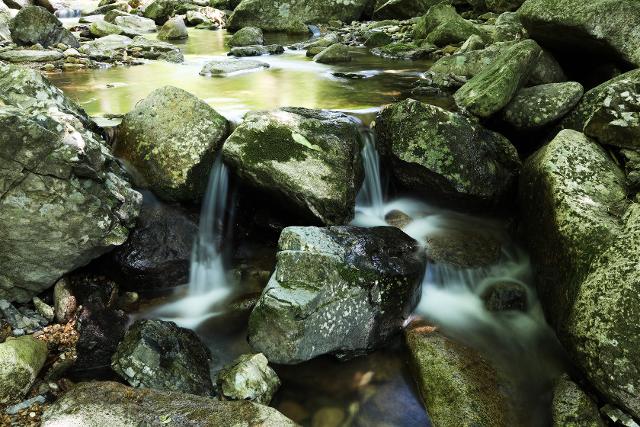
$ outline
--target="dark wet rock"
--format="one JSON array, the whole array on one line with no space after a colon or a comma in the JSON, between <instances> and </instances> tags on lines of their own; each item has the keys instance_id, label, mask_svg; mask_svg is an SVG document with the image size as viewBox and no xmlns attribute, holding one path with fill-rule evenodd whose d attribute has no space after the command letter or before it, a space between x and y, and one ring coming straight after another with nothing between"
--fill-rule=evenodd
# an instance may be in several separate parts
<instances>
[{"instance_id":1,"label":"dark wet rock","mask_svg":"<svg viewBox=\"0 0 640 427\"><path fill-rule=\"evenodd\" d=\"M313 59L316 62L326 64L330 64L346 62L350 62L353 58L351 51L349 47L345 45L340 43L336 43L326 48L316 55Z\"/></svg>"},{"instance_id":2,"label":"dark wet rock","mask_svg":"<svg viewBox=\"0 0 640 427\"><path fill-rule=\"evenodd\" d=\"M157 25L162 25L173 15L178 2L174 0L154 0L145 8L142 15L146 18L154 20Z\"/></svg>"},{"instance_id":3,"label":"dark wet rock","mask_svg":"<svg viewBox=\"0 0 640 427\"><path fill-rule=\"evenodd\" d=\"M275 44L273 45L266 45L268 46L257 45L237 47L233 47L230 51L228 55L230 56L241 57L260 56L267 55L276 55L284 53L284 47L280 45Z\"/></svg>"},{"instance_id":4,"label":"dark wet rock","mask_svg":"<svg viewBox=\"0 0 640 427\"><path fill-rule=\"evenodd\" d=\"M43 341L36 339L29 335L17 338L9 338L4 343L0 343L0 404L5 404L19 402L26 394L33 384L38 374L42 368L46 360L48 353L47 344Z\"/></svg>"},{"instance_id":5,"label":"dark wet rock","mask_svg":"<svg viewBox=\"0 0 640 427\"><path fill-rule=\"evenodd\" d=\"M523 4L518 13L530 36L544 44L575 53L581 51L590 55L601 55L621 59L640 67L640 36L637 32L640 3L634 0L528 0Z\"/></svg>"},{"instance_id":6,"label":"dark wet rock","mask_svg":"<svg viewBox=\"0 0 640 427\"><path fill-rule=\"evenodd\" d=\"M557 381L553 390L552 413L553 427L581 426L588 427L604 427L605 425L599 413L598 405L575 383L570 379L568 375L564 374Z\"/></svg>"},{"instance_id":7,"label":"dark wet rock","mask_svg":"<svg viewBox=\"0 0 640 427\"><path fill-rule=\"evenodd\" d=\"M517 425L507 389L500 378L494 367L476 351L449 339L431 327L413 323L406 329L405 336L409 353L409 363L432 424L439 426L496 426Z\"/></svg>"},{"instance_id":8,"label":"dark wet rock","mask_svg":"<svg viewBox=\"0 0 640 427\"><path fill-rule=\"evenodd\" d=\"M388 225L396 227L402 229L408 225L412 222L412 218L408 215L401 211L397 210L393 210L386 214L384 218Z\"/></svg>"},{"instance_id":9,"label":"dark wet rock","mask_svg":"<svg viewBox=\"0 0 640 427\"><path fill-rule=\"evenodd\" d=\"M123 33L123 29L118 26L105 21L98 21L90 24L89 30L92 35L97 38L104 37L110 35L119 35Z\"/></svg>"},{"instance_id":10,"label":"dark wet rock","mask_svg":"<svg viewBox=\"0 0 640 427\"><path fill-rule=\"evenodd\" d=\"M232 31L248 26L258 27L267 32L281 32L305 34L309 32L307 24L326 23L332 20L347 22L359 19L364 11L368 4L368 0L314 0L310 1L304 0L242 0L229 19L228 26Z\"/></svg>"},{"instance_id":11,"label":"dark wet rock","mask_svg":"<svg viewBox=\"0 0 640 427\"><path fill-rule=\"evenodd\" d=\"M479 9L497 13L509 12L516 11L526 0L474 0L473 5Z\"/></svg>"},{"instance_id":12,"label":"dark wet rock","mask_svg":"<svg viewBox=\"0 0 640 427\"><path fill-rule=\"evenodd\" d=\"M453 265L460 268L474 268L487 266L497 262L501 254L501 241L496 237L482 231L450 229L443 228L430 234L425 241L425 250L428 259L435 262Z\"/></svg>"},{"instance_id":13,"label":"dark wet rock","mask_svg":"<svg viewBox=\"0 0 640 427\"><path fill-rule=\"evenodd\" d=\"M413 32L415 39L426 39L426 41L440 47L452 44L464 42L472 35L477 35L484 39L488 38L488 34L475 24L461 17L456 11L454 7L446 3L440 3L430 8L426 14L416 23Z\"/></svg>"},{"instance_id":14,"label":"dark wet rock","mask_svg":"<svg viewBox=\"0 0 640 427\"><path fill-rule=\"evenodd\" d=\"M12 63L35 62L52 62L60 60L64 58L64 55L60 52L56 50L28 50L11 50L0 52L0 59Z\"/></svg>"},{"instance_id":15,"label":"dark wet rock","mask_svg":"<svg viewBox=\"0 0 640 427\"><path fill-rule=\"evenodd\" d=\"M434 45L428 44L422 44L398 42L394 42L385 46L372 49L371 52L373 55L391 59L416 60L429 58L433 52L437 49Z\"/></svg>"},{"instance_id":16,"label":"dark wet rock","mask_svg":"<svg viewBox=\"0 0 640 427\"><path fill-rule=\"evenodd\" d=\"M631 194L640 192L640 152L635 150L629 150L623 149L620 153L624 161L625 168L625 172L627 177L627 183ZM637 196L635 200L638 200Z\"/></svg>"},{"instance_id":17,"label":"dark wet rock","mask_svg":"<svg viewBox=\"0 0 640 427\"><path fill-rule=\"evenodd\" d=\"M504 52L489 66L484 68L457 91L454 97L458 106L480 117L488 117L499 111L508 104L521 87L525 84L541 54L541 48L533 40L527 40L517 43Z\"/></svg>"},{"instance_id":18,"label":"dark wet rock","mask_svg":"<svg viewBox=\"0 0 640 427\"><path fill-rule=\"evenodd\" d=\"M424 15L432 6L441 2L443 0L383 0L378 2L373 16L375 20L392 19L398 19L402 20Z\"/></svg>"},{"instance_id":19,"label":"dark wet rock","mask_svg":"<svg viewBox=\"0 0 640 427\"><path fill-rule=\"evenodd\" d=\"M117 155L133 165L144 178L149 188L161 198L171 201L195 201L201 198L206 188L208 176L216 155L229 131L229 125L226 119L205 103L193 95L183 90L171 86L167 86L156 90L137 104L135 109L127 114L119 127L119 135L114 150ZM149 150L154 151L154 156L148 157Z\"/></svg>"},{"instance_id":20,"label":"dark wet rock","mask_svg":"<svg viewBox=\"0 0 640 427\"><path fill-rule=\"evenodd\" d=\"M193 331L176 326L175 323L158 320L138 320L130 327L113 357L112 368L132 386L175 391L205 396L210 396L213 392L209 369L211 354Z\"/></svg>"},{"instance_id":21,"label":"dark wet rock","mask_svg":"<svg viewBox=\"0 0 640 427\"><path fill-rule=\"evenodd\" d=\"M481 297L487 310L495 312L508 311L516 310L525 312L528 307L528 293L526 287L522 284L518 282L509 282L505 281L491 284L482 293Z\"/></svg>"},{"instance_id":22,"label":"dark wet rock","mask_svg":"<svg viewBox=\"0 0 640 427\"><path fill-rule=\"evenodd\" d=\"M280 385L280 381L276 373L269 367L267 359L262 353L241 355L229 365L225 367L219 372L217 380L218 391L222 399L227 400L246 400L268 405L276 392Z\"/></svg>"},{"instance_id":23,"label":"dark wet rock","mask_svg":"<svg viewBox=\"0 0 640 427\"><path fill-rule=\"evenodd\" d=\"M140 194L132 190L122 171L102 140L83 126L91 124L83 111L35 71L0 64L0 98L6 104L20 107L3 106L0 110L0 157L4 159L0 179L0 218L0 243L4 268L0 273L0 298L25 302L38 293L50 287L64 274L83 265L126 241L130 227L136 219L141 200Z\"/></svg>"},{"instance_id":24,"label":"dark wet rock","mask_svg":"<svg viewBox=\"0 0 640 427\"><path fill-rule=\"evenodd\" d=\"M424 258L417 243L395 227L379 227L368 229L347 226L326 228L308 227L288 227L280 235L277 267L249 320L249 342L254 350L262 352L271 362L289 364L308 360L323 354L333 354L341 358L349 358L367 353L386 344L390 338L399 332L405 320L418 302L421 293L420 284L424 270Z\"/></svg>"},{"instance_id":25,"label":"dark wet rock","mask_svg":"<svg viewBox=\"0 0 640 427\"><path fill-rule=\"evenodd\" d=\"M0 318L0 343L4 343L6 339L12 336L13 336L13 330L10 324L4 319Z\"/></svg>"},{"instance_id":26,"label":"dark wet rock","mask_svg":"<svg viewBox=\"0 0 640 427\"><path fill-rule=\"evenodd\" d=\"M250 60L215 60L205 64L200 72L200 75L209 76L224 76L235 73L265 69L270 68L269 64L263 62Z\"/></svg>"},{"instance_id":27,"label":"dark wet rock","mask_svg":"<svg viewBox=\"0 0 640 427\"><path fill-rule=\"evenodd\" d=\"M163 42L158 40L154 40L141 36L136 36L128 47L128 51L131 55L141 57L146 59L161 60L168 61L166 62L180 63L184 61L184 57L180 48L170 43Z\"/></svg>"},{"instance_id":28,"label":"dark wet rock","mask_svg":"<svg viewBox=\"0 0 640 427\"><path fill-rule=\"evenodd\" d=\"M30 46L38 43L45 47L54 46L60 43L63 43L71 47L79 47L79 42L71 32L63 27L62 23L53 15L45 9L39 6L29 6L19 11L17 15L12 19L9 25L11 33L12 39L16 44Z\"/></svg>"},{"instance_id":29,"label":"dark wet rock","mask_svg":"<svg viewBox=\"0 0 640 427\"><path fill-rule=\"evenodd\" d=\"M583 88L581 84L576 82L567 82L563 83L554 83L521 89L504 109L501 114L502 119L516 128L525 130L543 127L556 122L566 115L581 100L583 93Z\"/></svg>"},{"instance_id":30,"label":"dark wet rock","mask_svg":"<svg viewBox=\"0 0 640 427\"><path fill-rule=\"evenodd\" d=\"M242 122L224 144L223 151L225 161L243 182L263 192L274 195L282 202L282 209L299 213L327 224L342 224L351 220L354 213L355 197L362 181L362 170L360 160L360 137L357 120L342 113L298 108L285 108L269 112L256 112L247 114Z\"/></svg>"},{"instance_id":31,"label":"dark wet rock","mask_svg":"<svg viewBox=\"0 0 640 427\"><path fill-rule=\"evenodd\" d=\"M62 425L77 425L94 427L110 425L115 426L166 425L184 427L241 425L271 427L293 427L297 425L273 408L246 401L221 401L204 397L176 392L170 392L151 389L137 389L113 382L90 382L79 384L65 394L46 410L43 416L43 427L54 427Z\"/></svg>"},{"instance_id":32,"label":"dark wet rock","mask_svg":"<svg viewBox=\"0 0 640 427\"><path fill-rule=\"evenodd\" d=\"M449 112L438 107L409 99L386 108L377 116L376 127L381 154L391 161L393 174L402 185L412 190L431 196L438 194L454 201L464 201L488 205L499 203L515 182L520 165L516 150L506 138L483 127L460 114Z\"/></svg>"},{"instance_id":33,"label":"dark wet rock","mask_svg":"<svg viewBox=\"0 0 640 427\"><path fill-rule=\"evenodd\" d=\"M128 288L138 291L152 291L166 289L182 285L188 282L191 254L194 239L198 231L198 225L186 216L185 212L180 209L157 203L150 203L143 206L136 226L126 243L113 252L112 258L118 270L118 275Z\"/></svg>"},{"instance_id":34,"label":"dark wet rock","mask_svg":"<svg viewBox=\"0 0 640 427\"><path fill-rule=\"evenodd\" d=\"M260 28L252 27L244 27L238 31L233 35L229 41L229 46L234 47L256 45L260 45L264 44L264 38L262 30Z\"/></svg>"},{"instance_id":35,"label":"dark wet rock","mask_svg":"<svg viewBox=\"0 0 640 427\"><path fill-rule=\"evenodd\" d=\"M188 31L183 19L180 17L175 17L168 20L164 24L160 30L158 34L158 39L163 40L180 40L188 38Z\"/></svg>"}]
</instances>

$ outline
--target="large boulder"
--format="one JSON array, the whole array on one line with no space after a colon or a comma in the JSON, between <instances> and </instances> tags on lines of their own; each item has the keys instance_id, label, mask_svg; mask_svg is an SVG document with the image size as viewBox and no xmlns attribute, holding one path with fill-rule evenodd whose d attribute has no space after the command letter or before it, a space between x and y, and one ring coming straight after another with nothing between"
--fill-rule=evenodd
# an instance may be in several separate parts
<instances>
[{"instance_id":1,"label":"large boulder","mask_svg":"<svg viewBox=\"0 0 640 427\"><path fill-rule=\"evenodd\" d=\"M62 23L52 14L44 8L37 6L29 6L19 11L17 15L13 18L9 25L13 41L17 44L30 46L38 43L45 47L53 46L62 43L75 48L79 47L79 42L71 32L63 27Z\"/></svg>"},{"instance_id":2,"label":"large boulder","mask_svg":"<svg viewBox=\"0 0 640 427\"><path fill-rule=\"evenodd\" d=\"M255 112L247 114L242 122L224 144L223 151L225 161L234 170L241 180L262 191L278 196L290 208L312 219L328 224L343 224L349 222L354 214L355 198L362 181L362 168L360 160L360 137L357 119L341 113L300 108L285 108L270 112Z\"/></svg>"},{"instance_id":3,"label":"large boulder","mask_svg":"<svg viewBox=\"0 0 640 427\"><path fill-rule=\"evenodd\" d=\"M158 34L158 38L161 40L180 40L188 38L188 31L184 21L182 17L174 17L165 22Z\"/></svg>"},{"instance_id":4,"label":"large boulder","mask_svg":"<svg viewBox=\"0 0 640 427\"><path fill-rule=\"evenodd\" d=\"M580 51L589 55L601 55L621 59L640 67L640 34L637 30L640 23L640 3L634 0L527 0L518 11L521 21L531 36L542 44L572 52Z\"/></svg>"},{"instance_id":5,"label":"large boulder","mask_svg":"<svg viewBox=\"0 0 640 427\"><path fill-rule=\"evenodd\" d=\"M404 322L415 307L421 295L421 281L424 270L424 257L417 242L395 227L379 227L368 229L348 226L323 228L311 227L288 227L281 233L276 269L250 317L249 324L249 342L253 349L263 353L273 363L294 364L325 354L332 354L345 358L365 354L387 343L389 339L400 331Z\"/></svg>"},{"instance_id":6,"label":"large boulder","mask_svg":"<svg viewBox=\"0 0 640 427\"><path fill-rule=\"evenodd\" d=\"M396 19L402 20L424 15L433 5L443 2L443 0L382 0L384 1L379 1L375 8L373 17L377 20Z\"/></svg>"},{"instance_id":7,"label":"large boulder","mask_svg":"<svg viewBox=\"0 0 640 427\"><path fill-rule=\"evenodd\" d=\"M516 150L506 138L459 114L409 99L385 108L377 117L375 129L378 136L380 153L390 161L394 176L403 186L430 196L439 195L456 202L462 201L486 205L494 205L500 202L513 186L519 172L520 162Z\"/></svg>"},{"instance_id":8,"label":"large boulder","mask_svg":"<svg viewBox=\"0 0 640 427\"><path fill-rule=\"evenodd\" d=\"M240 46L263 45L264 43L264 38L262 30L260 28L252 27L244 27L235 33L228 42L229 46L234 47Z\"/></svg>"},{"instance_id":9,"label":"large boulder","mask_svg":"<svg viewBox=\"0 0 640 427\"><path fill-rule=\"evenodd\" d=\"M155 24L162 25L173 15L178 3L176 0L155 0L147 5L143 12L143 17L154 20Z\"/></svg>"},{"instance_id":10,"label":"large boulder","mask_svg":"<svg viewBox=\"0 0 640 427\"><path fill-rule=\"evenodd\" d=\"M62 275L83 265L126 241L128 233L138 214L141 198L124 178L124 174L104 143L96 134L84 127L90 124L84 112L35 71L0 65L0 99L7 105L0 109L0 195L0 248L0 258L4 267L0 273L0 298L24 301L53 285Z\"/></svg>"},{"instance_id":11,"label":"large boulder","mask_svg":"<svg viewBox=\"0 0 640 427\"><path fill-rule=\"evenodd\" d=\"M175 323L158 320L139 320L132 325L119 345L116 352L113 356L112 368L132 386L175 391L205 396L211 396L213 392L213 387L210 376L209 367L211 356L209 351L193 331L176 326Z\"/></svg>"},{"instance_id":12,"label":"large boulder","mask_svg":"<svg viewBox=\"0 0 640 427\"><path fill-rule=\"evenodd\" d=\"M48 354L47 344L43 341L36 339L29 335L14 339L9 339L3 343L0 343L0 404L14 403L20 401L31 387L44 364Z\"/></svg>"},{"instance_id":13,"label":"large boulder","mask_svg":"<svg viewBox=\"0 0 640 427\"><path fill-rule=\"evenodd\" d=\"M553 427L581 426L588 427L604 427L605 425L600 416L598 407L594 401L574 382L570 379L568 375L564 374L557 381L553 389L552 412L552 417Z\"/></svg>"},{"instance_id":14,"label":"large boulder","mask_svg":"<svg viewBox=\"0 0 640 427\"><path fill-rule=\"evenodd\" d=\"M118 156L131 163L144 178L149 188L161 198L171 201L188 201L199 200L205 193L209 172L229 130L229 122L207 104L188 92L171 86L167 86L156 90L137 104L134 110L126 114L119 128L119 135L114 150Z\"/></svg>"},{"instance_id":15,"label":"large boulder","mask_svg":"<svg viewBox=\"0 0 640 427\"><path fill-rule=\"evenodd\" d=\"M88 382L78 384L66 393L44 412L42 420L42 427L70 426L101 427L109 425L121 427L138 427L142 425L166 425L186 427L205 426L252 426L275 427L293 427L297 425L273 408L246 401L221 401L194 395L150 389L136 389L114 382Z\"/></svg>"},{"instance_id":16,"label":"large boulder","mask_svg":"<svg viewBox=\"0 0 640 427\"><path fill-rule=\"evenodd\" d=\"M540 47L532 40L525 40L515 44L499 56L492 64L481 71L458 90L454 96L456 103L460 108L480 117L488 117L499 111L508 104L521 87L525 84L542 52Z\"/></svg>"},{"instance_id":17,"label":"large boulder","mask_svg":"<svg viewBox=\"0 0 640 427\"><path fill-rule=\"evenodd\" d=\"M364 0L242 0L229 18L228 27L232 30L237 30L243 27L250 26L257 27L269 32L308 33L308 28L306 24L325 23L331 20L340 20L346 22L359 19L367 6L369 2Z\"/></svg>"}]
</instances>

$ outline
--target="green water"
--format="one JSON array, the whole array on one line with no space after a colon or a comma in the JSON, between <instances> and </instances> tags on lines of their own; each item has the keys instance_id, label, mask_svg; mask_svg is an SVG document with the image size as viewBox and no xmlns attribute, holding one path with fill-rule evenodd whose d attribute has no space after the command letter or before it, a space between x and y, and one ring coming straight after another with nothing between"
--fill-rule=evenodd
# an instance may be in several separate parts
<instances>
[{"instance_id":1,"label":"green water","mask_svg":"<svg viewBox=\"0 0 640 427\"><path fill-rule=\"evenodd\" d=\"M390 61L369 55L365 49L354 49L355 60L345 65L333 66L318 64L305 56L304 51L287 50L283 55L258 57L259 61L270 63L270 69L225 77L206 77L198 75L200 70L207 61L226 57L227 48L225 42L229 36L226 31L211 31L191 29L189 39L180 45L185 54L185 63L175 64L159 61L131 67L116 67L51 74L49 78L69 95L78 101L90 115L121 114L128 112L142 99L155 89L166 85L173 85L189 91L207 102L222 114L230 118L239 118L249 110L264 110L287 106L294 106L340 110L363 114L381 106L407 97L420 73L428 68L428 62ZM334 77L333 72L360 73L368 78L352 79ZM286 45L299 40L273 37L266 42L279 42Z\"/></svg>"}]
</instances>

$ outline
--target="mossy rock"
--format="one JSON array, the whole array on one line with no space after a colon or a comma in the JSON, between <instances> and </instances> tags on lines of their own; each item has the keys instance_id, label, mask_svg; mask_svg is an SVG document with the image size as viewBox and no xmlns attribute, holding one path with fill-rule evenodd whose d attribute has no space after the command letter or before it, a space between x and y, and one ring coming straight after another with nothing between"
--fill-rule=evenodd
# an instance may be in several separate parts
<instances>
[{"instance_id":1,"label":"mossy rock","mask_svg":"<svg viewBox=\"0 0 640 427\"><path fill-rule=\"evenodd\" d=\"M424 15L433 5L444 2L450 2L445 0L385 0L381 1L378 1L374 13L373 18L377 20L394 19L404 20Z\"/></svg>"},{"instance_id":2,"label":"mossy rock","mask_svg":"<svg viewBox=\"0 0 640 427\"><path fill-rule=\"evenodd\" d=\"M241 46L260 45L264 45L264 39L262 30L260 28L252 27L244 27L235 33L228 42L229 46L234 47Z\"/></svg>"},{"instance_id":3,"label":"mossy rock","mask_svg":"<svg viewBox=\"0 0 640 427\"><path fill-rule=\"evenodd\" d=\"M350 62L353 58L351 51L349 47L345 45L340 43L336 43L326 48L316 55L313 59L316 62L326 64L332 64L337 63Z\"/></svg>"},{"instance_id":4,"label":"mossy rock","mask_svg":"<svg viewBox=\"0 0 640 427\"><path fill-rule=\"evenodd\" d=\"M23 398L34 382L39 372L43 366L48 354L47 344L44 341L36 339L28 335L13 339L11 338L0 344L0 404L6 404L19 402Z\"/></svg>"},{"instance_id":5,"label":"mossy rock","mask_svg":"<svg viewBox=\"0 0 640 427\"><path fill-rule=\"evenodd\" d=\"M440 47L463 42L472 35L476 35L488 40L489 36L481 27L461 17L456 11L454 7L446 3L439 3L429 9L427 13L422 17L418 21L414 26L413 33L414 39L426 39L426 41Z\"/></svg>"},{"instance_id":6,"label":"mossy rock","mask_svg":"<svg viewBox=\"0 0 640 427\"><path fill-rule=\"evenodd\" d=\"M570 379L568 375L564 374L557 381L553 389L552 412L552 427L604 427L605 424L600 416L598 407L594 401L574 382Z\"/></svg>"},{"instance_id":7,"label":"mossy rock","mask_svg":"<svg viewBox=\"0 0 640 427\"><path fill-rule=\"evenodd\" d=\"M71 32L63 27L62 23L52 14L44 8L39 6L29 6L20 10L14 18L10 21L9 25L12 39L16 44L30 46L38 43L45 47L55 46L60 43L64 43L68 46L76 48L80 46L79 42Z\"/></svg>"}]
</instances>

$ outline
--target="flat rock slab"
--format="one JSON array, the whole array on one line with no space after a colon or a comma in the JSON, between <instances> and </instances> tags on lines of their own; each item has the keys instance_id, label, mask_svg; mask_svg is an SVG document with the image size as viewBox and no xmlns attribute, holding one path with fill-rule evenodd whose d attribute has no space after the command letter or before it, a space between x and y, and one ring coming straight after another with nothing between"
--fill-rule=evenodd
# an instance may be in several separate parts
<instances>
[{"instance_id":1,"label":"flat rock slab","mask_svg":"<svg viewBox=\"0 0 640 427\"><path fill-rule=\"evenodd\" d=\"M48 62L60 60L64 58L63 53L55 50L9 50L11 51L0 52L0 60L4 60L11 63L26 62Z\"/></svg>"},{"instance_id":2,"label":"flat rock slab","mask_svg":"<svg viewBox=\"0 0 640 427\"><path fill-rule=\"evenodd\" d=\"M204 65L199 75L208 76L223 76L241 72L254 71L262 69L266 69L270 67L270 65L263 62L251 60L244 60L240 61L236 60L214 60Z\"/></svg>"}]
</instances>

